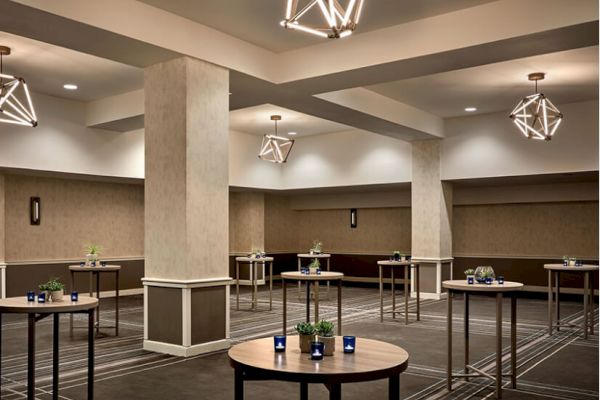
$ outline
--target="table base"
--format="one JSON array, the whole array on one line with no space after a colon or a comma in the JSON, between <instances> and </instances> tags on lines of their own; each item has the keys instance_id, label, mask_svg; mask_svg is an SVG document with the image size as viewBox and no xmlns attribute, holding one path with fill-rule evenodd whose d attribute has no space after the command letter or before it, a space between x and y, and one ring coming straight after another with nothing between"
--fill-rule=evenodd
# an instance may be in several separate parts
<instances>
[{"instance_id":1,"label":"table base","mask_svg":"<svg viewBox=\"0 0 600 400\"><path fill-rule=\"evenodd\" d=\"M256 261L258 262L250 262L251 267L249 273L251 279L252 293L251 310L256 312L258 303L269 303L269 311L272 311L272 307L273 277L273 263L271 260L269 263L269 300L258 300L258 287L257 264L261 263L265 264L266 262ZM240 262L236 260L236 310L239 311L239 297L240 289L239 268Z\"/></svg>"}]
</instances>

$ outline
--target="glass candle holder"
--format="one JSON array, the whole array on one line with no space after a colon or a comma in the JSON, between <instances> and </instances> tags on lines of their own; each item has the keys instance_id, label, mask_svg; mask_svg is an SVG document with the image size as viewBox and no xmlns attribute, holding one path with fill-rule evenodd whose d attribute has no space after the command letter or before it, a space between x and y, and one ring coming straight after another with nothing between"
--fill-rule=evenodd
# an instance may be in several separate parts
<instances>
[{"instance_id":1,"label":"glass candle holder","mask_svg":"<svg viewBox=\"0 0 600 400\"><path fill-rule=\"evenodd\" d=\"M498 284L502 285L502 283L503 285L505 281L504 276L498 276L497 279Z\"/></svg>"},{"instance_id":2,"label":"glass candle holder","mask_svg":"<svg viewBox=\"0 0 600 400\"><path fill-rule=\"evenodd\" d=\"M563 266L568 266L569 262L569 260L567 259L563 259Z\"/></svg>"},{"instance_id":3,"label":"glass candle holder","mask_svg":"<svg viewBox=\"0 0 600 400\"><path fill-rule=\"evenodd\" d=\"M34 302L35 300L35 292L33 291L27 291L26 297L28 302Z\"/></svg>"},{"instance_id":4,"label":"glass candle holder","mask_svg":"<svg viewBox=\"0 0 600 400\"><path fill-rule=\"evenodd\" d=\"M39 293L37 297L38 303L45 303L46 301L46 295L43 291L42 293Z\"/></svg>"},{"instance_id":5,"label":"glass candle holder","mask_svg":"<svg viewBox=\"0 0 600 400\"><path fill-rule=\"evenodd\" d=\"M101 261L100 264L103 268L104 267L107 265L107 262L105 261Z\"/></svg>"},{"instance_id":6,"label":"glass candle holder","mask_svg":"<svg viewBox=\"0 0 600 400\"><path fill-rule=\"evenodd\" d=\"M344 353L353 353L355 352L356 344L356 337L354 336L343 336L343 339Z\"/></svg>"},{"instance_id":7,"label":"glass candle holder","mask_svg":"<svg viewBox=\"0 0 600 400\"><path fill-rule=\"evenodd\" d=\"M474 284L474 276L468 276L467 279L468 284L470 285Z\"/></svg>"},{"instance_id":8,"label":"glass candle holder","mask_svg":"<svg viewBox=\"0 0 600 400\"><path fill-rule=\"evenodd\" d=\"M96 261L93 261L90 263L91 267L96 267Z\"/></svg>"},{"instance_id":9,"label":"glass candle holder","mask_svg":"<svg viewBox=\"0 0 600 400\"><path fill-rule=\"evenodd\" d=\"M274 348L275 352L285 352L286 348L286 336L282 335L275 335L274 338Z\"/></svg>"},{"instance_id":10,"label":"glass candle holder","mask_svg":"<svg viewBox=\"0 0 600 400\"><path fill-rule=\"evenodd\" d=\"M72 293L71 291L71 301L76 302L78 301L78 293L77 291L73 291Z\"/></svg>"},{"instance_id":11,"label":"glass candle holder","mask_svg":"<svg viewBox=\"0 0 600 400\"><path fill-rule=\"evenodd\" d=\"M485 284L487 285L491 285L493 282L494 278L490 277L486 277L485 280Z\"/></svg>"},{"instance_id":12,"label":"glass candle holder","mask_svg":"<svg viewBox=\"0 0 600 400\"><path fill-rule=\"evenodd\" d=\"M321 269L319 268L316 269L316 274L319 275L321 275Z\"/></svg>"},{"instance_id":13,"label":"glass candle holder","mask_svg":"<svg viewBox=\"0 0 600 400\"><path fill-rule=\"evenodd\" d=\"M583 261L581 260L576 260L575 262L575 266L581 266L583 265Z\"/></svg>"},{"instance_id":14,"label":"glass candle holder","mask_svg":"<svg viewBox=\"0 0 600 400\"><path fill-rule=\"evenodd\" d=\"M81 262L79 263L80 267L84 267L85 266L85 262Z\"/></svg>"},{"instance_id":15,"label":"glass candle holder","mask_svg":"<svg viewBox=\"0 0 600 400\"><path fill-rule=\"evenodd\" d=\"M314 360L321 360L323 359L324 347L324 343L320 342L312 342L311 345L311 359Z\"/></svg>"}]
</instances>

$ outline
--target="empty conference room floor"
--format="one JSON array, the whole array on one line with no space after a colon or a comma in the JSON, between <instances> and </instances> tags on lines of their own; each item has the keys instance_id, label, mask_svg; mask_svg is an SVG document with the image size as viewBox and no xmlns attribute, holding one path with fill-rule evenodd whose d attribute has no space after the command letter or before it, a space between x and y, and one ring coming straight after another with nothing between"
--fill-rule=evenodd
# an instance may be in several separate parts
<instances>
[{"instance_id":1,"label":"empty conference room floor","mask_svg":"<svg viewBox=\"0 0 600 400\"><path fill-rule=\"evenodd\" d=\"M121 337L115 338L110 328L96 341L96 372L95 399L233 399L233 371L224 352L198 356L185 359L142 350L143 328L143 300L141 296L128 296L121 299ZM379 294L376 288L345 287L343 303L343 333L391 342L405 348L410 354L409 367L401 376L401 395L403 399L475 399L494 398L491 381L481 378L454 382L455 390L450 394L445 390L446 358L446 301L425 300L421 301L421 321L405 325L402 319L392 320L389 313L383 323L379 323ZM598 399L598 335L583 340L580 329L564 329L548 337L546 321L547 304L545 300L526 298L518 301L518 390L505 388L504 399ZM2 327L2 399L13 400L25 398L27 354L27 320L22 316L4 315ZM86 328L76 329L73 339L69 335L68 317L61 318L60 395L63 400L86 399ZM275 285L273 312L266 311L266 304L260 304L257 312L251 312L247 289L243 292L240 311L231 310L231 335L234 342L280 333L282 315L281 286ZM471 360L473 365L489 372L494 371L495 331L495 299L473 295L471 302ZM38 399L51 399L52 321L48 319L38 322L36 365ZM271 381L245 383L246 399L295 399L299 392L299 384ZM342 385L343 399L387 399L387 381ZM460 369L462 361L462 300L459 295L454 302L454 369ZM288 296L288 326L292 327L305 317L305 303L291 291ZM571 322L581 322L581 301L563 301L560 312ZM336 320L335 288L329 301L321 295L320 318ZM102 324L112 325L112 299L102 300ZM310 385L309 392L310 399L327 399L327 390L322 385ZM506 353L509 345L509 324L505 322L503 334ZM509 304L506 300L504 319L508 323ZM85 320L77 316L76 325L85 326ZM385 308L391 308L391 299L386 298ZM267 299L267 292L260 291L261 299ZM414 298L408 303L414 307Z\"/></svg>"}]
</instances>

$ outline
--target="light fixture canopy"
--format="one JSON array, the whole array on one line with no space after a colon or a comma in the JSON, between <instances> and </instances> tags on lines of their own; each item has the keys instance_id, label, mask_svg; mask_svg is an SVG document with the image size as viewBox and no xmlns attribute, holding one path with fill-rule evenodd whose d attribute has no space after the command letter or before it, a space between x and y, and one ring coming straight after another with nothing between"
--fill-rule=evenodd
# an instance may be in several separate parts
<instances>
[{"instance_id":1,"label":"light fixture canopy","mask_svg":"<svg viewBox=\"0 0 600 400\"><path fill-rule=\"evenodd\" d=\"M272 115L270 119L275 122L275 135L264 135L260 150L258 157L263 160L276 163L285 163L294 144L294 140L278 136L277 127L277 122L282 119L280 115Z\"/></svg>"},{"instance_id":2,"label":"light fixture canopy","mask_svg":"<svg viewBox=\"0 0 600 400\"><path fill-rule=\"evenodd\" d=\"M342 38L351 35L358 23L363 6L364 0L347 0L345 9L341 3L345 0L309 0L305 6L299 8L300 0L287 0L285 19L279 24L288 29L297 30L309 33L325 38ZM301 22L302 17L312 10L319 10L326 23L324 26L309 26Z\"/></svg>"},{"instance_id":3,"label":"light fixture canopy","mask_svg":"<svg viewBox=\"0 0 600 400\"><path fill-rule=\"evenodd\" d=\"M0 122L36 127L38 123L36 114L26 82L23 78L5 74L3 72L2 58L11 53L11 48L4 46L0 46Z\"/></svg>"},{"instance_id":4,"label":"light fixture canopy","mask_svg":"<svg viewBox=\"0 0 600 400\"><path fill-rule=\"evenodd\" d=\"M510 115L510 117L524 136L530 139L543 140L548 141L552 139L563 119L563 115L543 93L539 93L537 89L537 82L545 78L545 74L540 72L528 74L528 79L535 82L535 93L526 97L520 101Z\"/></svg>"}]
</instances>

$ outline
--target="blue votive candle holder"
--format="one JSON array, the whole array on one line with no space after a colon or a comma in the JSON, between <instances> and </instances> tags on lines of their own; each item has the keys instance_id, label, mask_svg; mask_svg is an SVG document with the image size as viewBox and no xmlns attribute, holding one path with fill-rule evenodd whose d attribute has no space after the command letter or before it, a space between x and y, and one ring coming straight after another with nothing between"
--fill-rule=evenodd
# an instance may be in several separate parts
<instances>
[{"instance_id":1,"label":"blue votive candle holder","mask_svg":"<svg viewBox=\"0 0 600 400\"><path fill-rule=\"evenodd\" d=\"M489 277L488 277L486 278L485 279L485 284L490 285L493 283L493 278Z\"/></svg>"},{"instance_id":2,"label":"blue votive candle holder","mask_svg":"<svg viewBox=\"0 0 600 400\"><path fill-rule=\"evenodd\" d=\"M35 300L35 292L33 291L27 291L27 295L26 295L28 303L29 302L34 302Z\"/></svg>"},{"instance_id":3,"label":"blue votive candle holder","mask_svg":"<svg viewBox=\"0 0 600 400\"><path fill-rule=\"evenodd\" d=\"M104 267L107 265L107 262L103 261L101 261L100 264L103 268Z\"/></svg>"},{"instance_id":4,"label":"blue votive candle holder","mask_svg":"<svg viewBox=\"0 0 600 400\"><path fill-rule=\"evenodd\" d=\"M43 291L42 293L39 293L37 297L38 303L45 303L46 301L46 295Z\"/></svg>"},{"instance_id":5,"label":"blue votive candle holder","mask_svg":"<svg viewBox=\"0 0 600 400\"><path fill-rule=\"evenodd\" d=\"M575 266L581 266L583 265L583 261L581 260L576 260L575 262Z\"/></svg>"},{"instance_id":6,"label":"blue votive candle holder","mask_svg":"<svg viewBox=\"0 0 600 400\"><path fill-rule=\"evenodd\" d=\"M78 301L78 293L77 291L73 291L72 293L71 291L71 301L76 302Z\"/></svg>"},{"instance_id":7,"label":"blue votive candle holder","mask_svg":"<svg viewBox=\"0 0 600 400\"><path fill-rule=\"evenodd\" d=\"M96 267L96 263L97 262L93 261L90 263L91 267Z\"/></svg>"},{"instance_id":8,"label":"blue votive candle holder","mask_svg":"<svg viewBox=\"0 0 600 400\"><path fill-rule=\"evenodd\" d=\"M568 266L569 262L568 259L564 259L563 262L563 266Z\"/></svg>"},{"instance_id":9,"label":"blue votive candle holder","mask_svg":"<svg viewBox=\"0 0 600 400\"><path fill-rule=\"evenodd\" d=\"M321 360L323 359L324 347L324 343L320 342L312 342L311 345L311 359L314 360Z\"/></svg>"},{"instance_id":10,"label":"blue votive candle holder","mask_svg":"<svg viewBox=\"0 0 600 400\"><path fill-rule=\"evenodd\" d=\"M321 269L319 268L316 269L316 274L319 275L321 275Z\"/></svg>"},{"instance_id":11,"label":"blue votive candle holder","mask_svg":"<svg viewBox=\"0 0 600 400\"><path fill-rule=\"evenodd\" d=\"M502 283L503 285L505 281L504 276L498 276L497 279L498 284L502 285Z\"/></svg>"},{"instance_id":12,"label":"blue votive candle holder","mask_svg":"<svg viewBox=\"0 0 600 400\"><path fill-rule=\"evenodd\" d=\"M274 349L276 353L279 352L285 352L286 348L286 336L282 335L275 335L274 338Z\"/></svg>"},{"instance_id":13,"label":"blue votive candle holder","mask_svg":"<svg viewBox=\"0 0 600 400\"><path fill-rule=\"evenodd\" d=\"M80 267L84 267L85 266L85 262L81 262L79 263Z\"/></svg>"},{"instance_id":14,"label":"blue votive candle holder","mask_svg":"<svg viewBox=\"0 0 600 400\"><path fill-rule=\"evenodd\" d=\"M355 352L356 344L356 337L354 336L343 336L343 341L344 353L353 353Z\"/></svg>"},{"instance_id":15,"label":"blue votive candle holder","mask_svg":"<svg viewBox=\"0 0 600 400\"><path fill-rule=\"evenodd\" d=\"M468 276L467 279L467 283L470 285L474 284L474 277L472 276Z\"/></svg>"}]
</instances>

